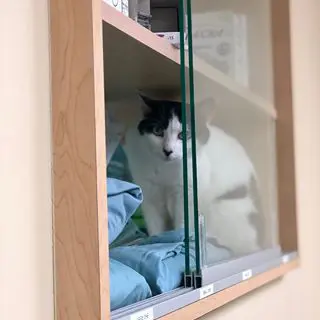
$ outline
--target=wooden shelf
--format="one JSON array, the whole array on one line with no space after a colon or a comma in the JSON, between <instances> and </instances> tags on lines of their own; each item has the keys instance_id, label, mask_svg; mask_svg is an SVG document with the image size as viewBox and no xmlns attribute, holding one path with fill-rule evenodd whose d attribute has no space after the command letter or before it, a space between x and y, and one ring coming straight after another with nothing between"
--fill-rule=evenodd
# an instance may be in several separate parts
<instances>
[{"instance_id":1,"label":"wooden shelf","mask_svg":"<svg viewBox=\"0 0 320 320\"><path fill-rule=\"evenodd\" d=\"M159 37L122 14L107 4L102 1L102 13L104 45L105 78L107 91L106 92L107 99L121 95L134 89L152 92L180 92L180 51L172 46L168 41ZM232 79L202 60L194 56L194 65L196 84L196 96L200 97L203 95L197 91L197 84L201 83L202 91L210 94L220 104L228 106L233 106L241 108L258 108L264 111L274 118L276 118L276 112L273 104L246 88L242 86Z\"/></svg>"},{"instance_id":2,"label":"wooden shelf","mask_svg":"<svg viewBox=\"0 0 320 320\"><path fill-rule=\"evenodd\" d=\"M151 90L179 90L180 86L180 75L179 71L180 55L179 50L175 49L168 41L159 37L129 18L120 13L106 3L102 2L103 35L104 41L105 78L107 91L106 94L114 95L116 93L122 94L123 92L134 88L142 90L148 89Z\"/></svg>"},{"instance_id":3,"label":"wooden shelf","mask_svg":"<svg viewBox=\"0 0 320 320\"><path fill-rule=\"evenodd\" d=\"M197 96L197 90L201 88L201 93L209 93L217 102L230 107L245 108L252 107L261 109L275 119L277 114L273 104L237 82L201 59L194 56L194 66L195 88L195 93Z\"/></svg>"}]
</instances>

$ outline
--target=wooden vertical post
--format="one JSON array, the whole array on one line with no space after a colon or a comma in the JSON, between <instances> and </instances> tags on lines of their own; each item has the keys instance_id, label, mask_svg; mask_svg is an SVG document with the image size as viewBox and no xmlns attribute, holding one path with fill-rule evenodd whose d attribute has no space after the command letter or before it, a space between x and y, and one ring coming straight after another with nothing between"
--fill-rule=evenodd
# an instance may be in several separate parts
<instances>
[{"instance_id":1,"label":"wooden vertical post","mask_svg":"<svg viewBox=\"0 0 320 320\"><path fill-rule=\"evenodd\" d=\"M103 70L101 0L50 0L52 98L53 165L53 174L54 192L53 196L54 214L55 291L56 303L56 318L60 320L69 319L104 320L109 318L108 248L107 236L106 173Z\"/></svg>"},{"instance_id":2,"label":"wooden vertical post","mask_svg":"<svg viewBox=\"0 0 320 320\"><path fill-rule=\"evenodd\" d=\"M293 118L292 93L291 57L290 26L290 0L271 0L272 23L274 80L274 94L278 117L276 129L277 133L277 155L278 177L279 221L279 227L280 243L284 251L296 251L298 247L296 212L295 162L294 145Z\"/></svg>"}]
</instances>

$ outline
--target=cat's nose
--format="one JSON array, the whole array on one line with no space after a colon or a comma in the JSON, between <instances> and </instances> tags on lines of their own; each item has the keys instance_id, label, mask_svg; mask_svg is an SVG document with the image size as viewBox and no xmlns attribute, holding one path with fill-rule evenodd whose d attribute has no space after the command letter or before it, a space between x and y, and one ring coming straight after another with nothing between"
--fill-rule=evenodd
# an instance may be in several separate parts
<instances>
[{"instance_id":1,"label":"cat's nose","mask_svg":"<svg viewBox=\"0 0 320 320\"><path fill-rule=\"evenodd\" d=\"M168 150L164 148L163 147L163 151L166 156L168 157L174 152L172 150Z\"/></svg>"}]
</instances>

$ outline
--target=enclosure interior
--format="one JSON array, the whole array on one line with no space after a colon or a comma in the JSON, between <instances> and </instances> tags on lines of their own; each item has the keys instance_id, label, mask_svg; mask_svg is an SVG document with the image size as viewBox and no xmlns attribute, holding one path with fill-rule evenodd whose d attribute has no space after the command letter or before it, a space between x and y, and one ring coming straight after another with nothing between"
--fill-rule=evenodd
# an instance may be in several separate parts
<instances>
[{"instance_id":1,"label":"enclosure interior","mask_svg":"<svg viewBox=\"0 0 320 320\"><path fill-rule=\"evenodd\" d=\"M131 36L103 21L107 157L109 233L110 265L111 307L113 312L134 303L162 295L184 286L184 273L187 269L194 270L197 258L201 260L201 267L212 266L219 262L233 259L267 248L277 247L278 243L276 184L275 125L276 114L273 104L270 0L239 0L217 1L193 0L192 5L192 19L193 49L195 132L191 130L191 121L189 66L187 37L185 50L186 56L185 75L186 89L186 126L188 130L188 151L178 160L182 169L185 158L188 170L187 180L183 180L183 173L178 176L181 192L179 207L182 211L188 199L190 238L185 239L184 229L172 227L157 234L149 235L144 216L143 203L158 203L153 199L148 199L149 187L137 182L150 170L156 170L153 163L138 161L145 150L141 148L150 146L145 142L130 139L136 134L136 139L145 139L146 134L141 134L137 128L149 107L144 103L139 94L155 99L175 101L181 101L180 65L171 59L157 52ZM245 76L238 77L222 71L211 59L208 48L217 46L217 39L210 38L198 40L197 36L203 31L228 28L235 33L234 21L240 13L245 24L242 34L232 35L228 34L223 41L230 45L231 37L236 37L237 44L231 44L231 48L242 45L241 54L245 56ZM214 179L204 186L203 177L213 177L217 172L219 180L227 176L221 173L238 163L234 148L244 150L247 163L252 164L254 194L231 196L239 185L227 186L229 198L214 199L207 196L216 189ZM246 228L237 228L244 220L256 228L259 246L239 247L229 239L232 234L240 239L245 236ZM252 202L258 213L255 220L251 221L252 206L241 217L241 201ZM176 7L178 1L153 1L153 7ZM194 184L197 184L199 219L195 219ZM210 159L205 162L201 157L203 153L219 155L220 162ZM207 138L211 128L222 133L214 139ZM197 156L193 157L191 144L192 134L196 142ZM196 228L194 220L198 220L200 233L197 240ZM159 179L165 179L167 173L160 170ZM188 181L188 198L182 186ZM232 144L227 148L218 149L221 143ZM223 212L223 205L228 201L228 212ZM197 172L198 181L194 180L193 169ZM122 290L125 286L127 291L125 298ZM137 172L130 172L139 165ZM223 45L218 48L222 50L227 47ZM240 175L246 170L240 168ZM220 214L214 214L217 207ZM222 17L228 22L221 22ZM226 220L230 227L225 227ZM200 242L199 248L194 244ZM176 49L177 58L180 52Z\"/></svg>"}]
</instances>

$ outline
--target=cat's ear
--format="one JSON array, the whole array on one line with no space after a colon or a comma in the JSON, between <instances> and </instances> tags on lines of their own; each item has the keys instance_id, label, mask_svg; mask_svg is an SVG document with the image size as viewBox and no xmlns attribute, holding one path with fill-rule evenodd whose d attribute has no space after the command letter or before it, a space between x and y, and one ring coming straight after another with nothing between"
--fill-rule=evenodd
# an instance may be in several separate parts
<instances>
[{"instance_id":1,"label":"cat's ear","mask_svg":"<svg viewBox=\"0 0 320 320\"><path fill-rule=\"evenodd\" d=\"M204 144L208 141L210 134L208 127L214 124L214 120L216 111L215 99L211 98L206 98L201 100L201 101L196 102L197 127L196 128L197 131L196 134L198 142Z\"/></svg>"},{"instance_id":2,"label":"cat's ear","mask_svg":"<svg viewBox=\"0 0 320 320\"><path fill-rule=\"evenodd\" d=\"M149 109L153 109L153 108L157 107L158 103L158 101L150 98L142 94L139 94L145 106L149 108Z\"/></svg>"}]
</instances>

